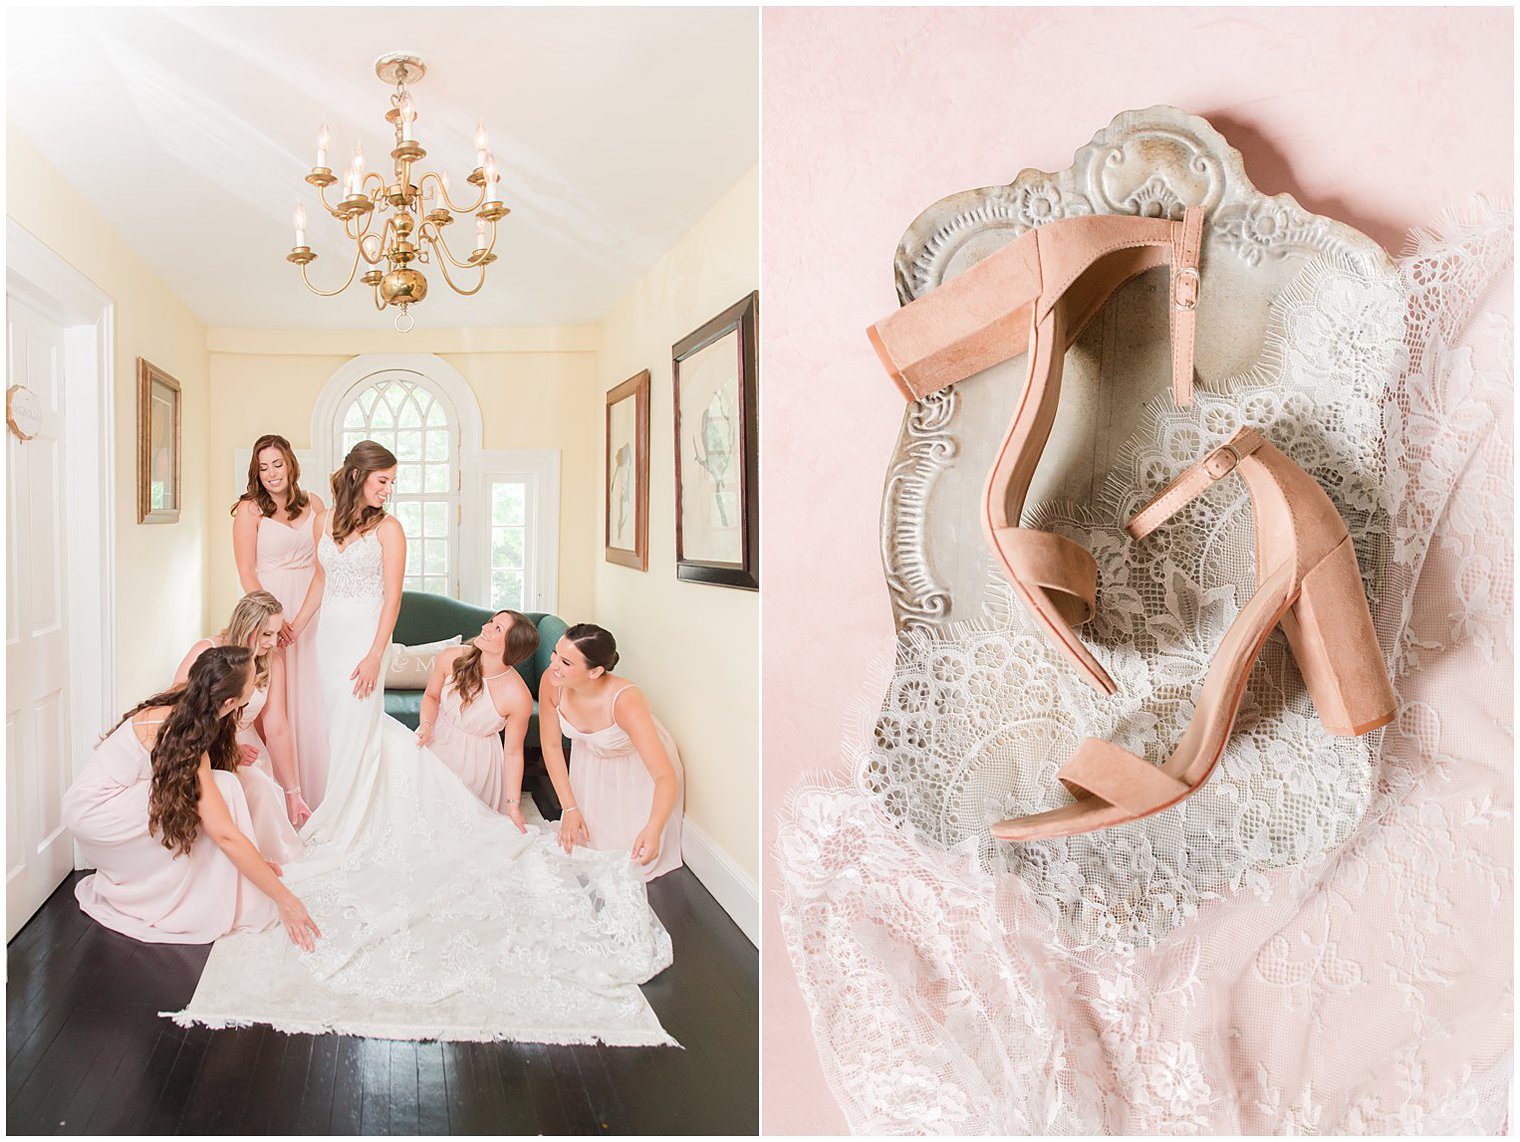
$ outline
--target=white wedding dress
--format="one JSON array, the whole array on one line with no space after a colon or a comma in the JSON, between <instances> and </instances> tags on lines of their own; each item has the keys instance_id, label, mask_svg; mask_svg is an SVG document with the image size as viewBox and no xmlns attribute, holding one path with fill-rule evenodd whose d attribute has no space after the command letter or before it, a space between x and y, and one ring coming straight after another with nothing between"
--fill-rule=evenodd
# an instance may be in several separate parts
<instances>
[{"instance_id":1,"label":"white wedding dress","mask_svg":"<svg viewBox=\"0 0 1520 1142\"><path fill-rule=\"evenodd\" d=\"M178 1019L216 1026L265 1021L284 1031L336 1031L396 1038L515 1039L540 1042L645 1045L670 1043L637 986L671 964L671 940L648 905L643 878L625 854L578 848L569 857L559 849L554 829L531 823L526 834L481 803L443 762L417 744L413 733L383 713L383 690L358 700L349 674L370 650L383 608L382 553L373 531L340 549L324 534L317 552L326 576L317 646L331 750L325 799L302 830L305 853L284 869L286 882L303 901L323 934L312 954L299 953L282 929L218 941L193 1001Z\"/></svg>"}]
</instances>

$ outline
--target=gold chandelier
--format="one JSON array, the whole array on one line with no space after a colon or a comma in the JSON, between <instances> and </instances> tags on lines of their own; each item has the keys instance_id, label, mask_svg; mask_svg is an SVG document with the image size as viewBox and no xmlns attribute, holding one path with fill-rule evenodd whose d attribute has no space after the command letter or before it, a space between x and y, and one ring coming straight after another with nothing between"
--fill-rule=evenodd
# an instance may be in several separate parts
<instances>
[{"instance_id":1,"label":"gold chandelier","mask_svg":"<svg viewBox=\"0 0 1520 1142\"><path fill-rule=\"evenodd\" d=\"M373 288L376 309L397 306L396 329L409 332L415 322L408 309L426 298L429 283L417 266L437 263L449 288L466 297L477 293L485 282L485 267L495 261L496 224L511 211L501 202L499 172L491 156L483 123L475 133L476 166L466 180L479 188L475 203L460 208L450 199L447 175L426 172L414 179L412 166L427 154L413 136L416 112L408 86L424 77L426 68L419 56L394 52L375 62L378 77L395 87L385 119L395 128L394 182L388 184L383 173L366 170L360 143L343 177L343 196L335 205L328 202L327 188L340 180L327 165L328 129L324 122L318 136L316 164L304 180L317 188L323 207L343 224L346 236L355 243L354 260L346 280L334 290L320 290L309 280L307 266L318 257L305 242L305 207L298 201L294 214L295 244L286 259L300 267L303 283L318 296L336 296L351 285L362 262L369 267L359 278ZM459 213L476 215L475 246L463 261L450 252L443 233ZM467 289L453 280L448 267L478 271L473 285Z\"/></svg>"}]
</instances>

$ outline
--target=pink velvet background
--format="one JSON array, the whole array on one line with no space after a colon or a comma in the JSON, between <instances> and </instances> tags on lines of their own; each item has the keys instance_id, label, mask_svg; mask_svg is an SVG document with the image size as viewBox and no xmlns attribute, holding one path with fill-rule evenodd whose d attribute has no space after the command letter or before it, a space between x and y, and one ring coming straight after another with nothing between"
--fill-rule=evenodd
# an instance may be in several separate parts
<instances>
[{"instance_id":1,"label":"pink velvet background","mask_svg":"<svg viewBox=\"0 0 1520 1142\"><path fill-rule=\"evenodd\" d=\"M877 540L882 482L904 408L866 342L864 328L897 305L890 262L904 227L928 204L957 190L1008 182L1024 167L1057 170L1119 111L1165 102L1207 118L1244 156L1248 175L1264 193L1291 192L1307 209L1351 223L1398 254L1407 230L1477 192L1511 195L1513 160L1512 12L1504 9L1131 9L774 9L763 12L763 584L763 835L768 852L776 839L775 814L802 773L840 771L838 744L872 659L890 644L891 623ZM763 1131L768 1134L841 1133L845 1124L822 1077L809 1023L776 919L775 863L767 858L763 950Z\"/></svg>"}]
</instances>

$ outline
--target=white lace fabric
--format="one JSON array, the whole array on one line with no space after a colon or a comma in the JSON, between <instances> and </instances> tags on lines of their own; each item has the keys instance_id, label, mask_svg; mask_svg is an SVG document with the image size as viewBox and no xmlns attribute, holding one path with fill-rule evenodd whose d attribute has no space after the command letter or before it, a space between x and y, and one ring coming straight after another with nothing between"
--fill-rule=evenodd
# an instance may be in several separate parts
<instances>
[{"instance_id":1,"label":"white lace fabric","mask_svg":"<svg viewBox=\"0 0 1520 1142\"><path fill-rule=\"evenodd\" d=\"M324 532L318 543L318 557L325 574L324 597L330 599L369 599L383 596L383 552L376 528L363 536L351 536L343 548L338 547L328 532Z\"/></svg>"},{"instance_id":2,"label":"white lace fabric","mask_svg":"<svg viewBox=\"0 0 1520 1142\"><path fill-rule=\"evenodd\" d=\"M1081 632L1120 685L1111 699L1080 686L1005 590L988 621L940 636L905 634L852 755L852 786L800 785L778 836L784 938L810 1010L825 1072L853 1130L870 1133L1494 1133L1505 1124L1511 1044L1511 665L1512 657L1510 212L1484 206L1416 235L1395 279L1369 278L1365 269L1314 262L1274 305L1274 338L1257 371L1199 395L1192 411L1157 406L1090 510L1047 504L1035 523L1086 544L1099 564L1098 618ZM1160 761L1185 729L1214 647L1254 587L1249 499L1233 480L1208 492L1143 545L1131 544L1118 528L1158 487L1247 422L1316 476L1340 509L1353 536L1401 707L1393 727L1356 740L1323 732L1278 634L1253 672L1241 716L1218 771L1183 805L1141 822L1063 841L1012 845L991 840L989 823L1065 802L1054 773L1088 734Z\"/></svg>"}]
</instances>

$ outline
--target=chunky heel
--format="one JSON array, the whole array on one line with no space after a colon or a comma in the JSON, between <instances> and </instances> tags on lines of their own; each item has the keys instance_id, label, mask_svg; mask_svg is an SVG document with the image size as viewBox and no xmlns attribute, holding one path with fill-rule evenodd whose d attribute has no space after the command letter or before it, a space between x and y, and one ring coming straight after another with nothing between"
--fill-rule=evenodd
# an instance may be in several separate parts
<instances>
[{"instance_id":1,"label":"chunky heel","mask_svg":"<svg viewBox=\"0 0 1520 1142\"><path fill-rule=\"evenodd\" d=\"M887 372L907 400L918 401L1004 360L1027 353L1026 375L1015 410L984 490L983 531L1000 568L1055 647L1098 692L1114 693L1113 680L1069 628L1091 616L1096 572L1091 556L1068 541L1020 527L1025 498L1057 413L1064 353L1120 286L1154 266L1171 265L1172 386L1178 405L1191 403L1194 372L1193 350L1203 222L1202 207L1188 207L1181 221L1123 215L1086 215L1056 220L1031 230L873 325L867 334Z\"/></svg>"},{"instance_id":2,"label":"chunky heel","mask_svg":"<svg viewBox=\"0 0 1520 1142\"><path fill-rule=\"evenodd\" d=\"M1377 641L1352 543L1348 537L1304 576L1298 599L1280 621L1323 726L1332 735L1355 737L1390 723L1396 714L1396 702Z\"/></svg>"},{"instance_id":3,"label":"chunky heel","mask_svg":"<svg viewBox=\"0 0 1520 1142\"><path fill-rule=\"evenodd\" d=\"M1197 791L1224 753L1254 663L1274 626L1283 625L1321 720L1332 735L1356 736L1389 723L1395 715L1395 701L1379 649L1352 545L1334 505L1314 480L1249 426L1181 474L1132 518L1127 530L1138 542L1221 479L1238 475L1250 493L1257 554L1257 588L1226 631L1198 695L1193 722L1160 767L1105 740L1086 738L1056 776L1078 799L1068 806L992 825L993 837L1015 841L1045 840L1107 828L1161 812ZM1027 562L1047 580L1058 582L1056 552L1031 551ZM1084 585L1068 572L1068 595ZM1064 613L1082 617L1069 603Z\"/></svg>"}]
</instances>

